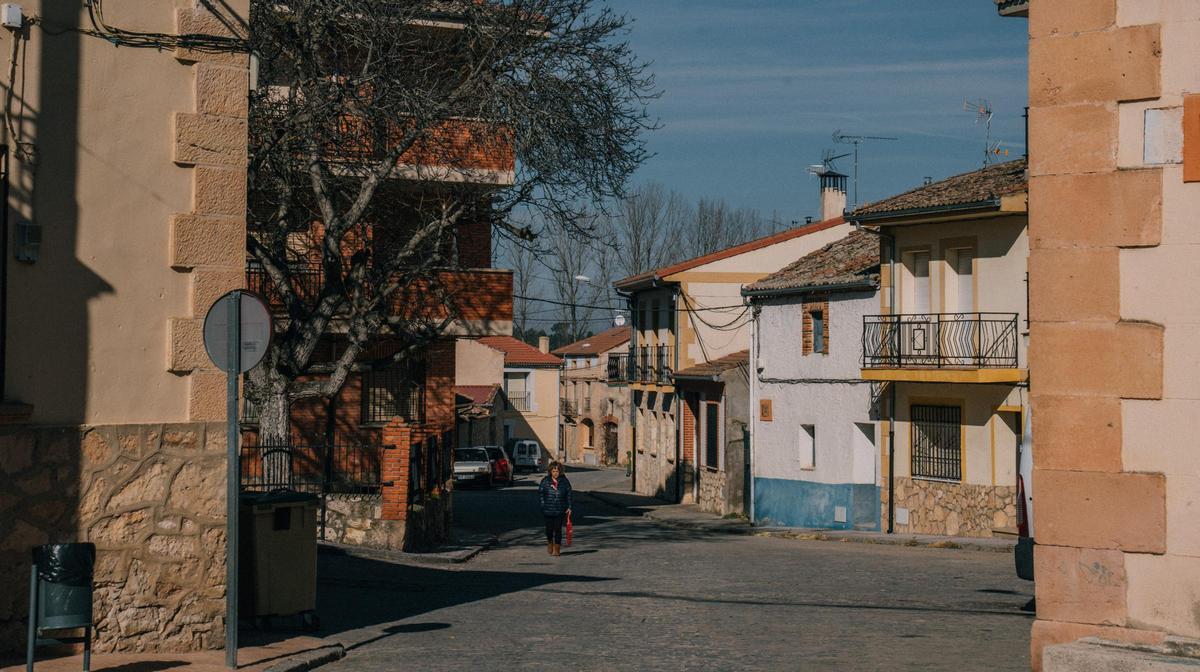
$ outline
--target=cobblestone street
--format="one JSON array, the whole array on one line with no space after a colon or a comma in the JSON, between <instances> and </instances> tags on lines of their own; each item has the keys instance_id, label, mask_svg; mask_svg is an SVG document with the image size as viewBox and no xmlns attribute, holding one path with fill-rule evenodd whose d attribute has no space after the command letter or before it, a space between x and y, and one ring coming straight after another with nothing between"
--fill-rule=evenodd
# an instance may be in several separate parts
<instances>
[{"instance_id":1,"label":"cobblestone street","mask_svg":"<svg viewBox=\"0 0 1200 672\"><path fill-rule=\"evenodd\" d=\"M547 558L535 502L534 477L524 477L512 488L455 493L456 520L463 526L500 535L499 545L463 565L404 565L323 553L320 608L327 635L347 644L348 657L328 668L332 671L435 669L666 669L1024 670L1029 668L1028 639L1032 617L1019 609L1032 597L1032 585L1014 577L1011 556L1002 553L763 538L674 529L643 520L635 509L616 508L580 492L576 502L576 542L558 558ZM624 471L572 471L576 491L621 487Z\"/></svg>"}]
</instances>

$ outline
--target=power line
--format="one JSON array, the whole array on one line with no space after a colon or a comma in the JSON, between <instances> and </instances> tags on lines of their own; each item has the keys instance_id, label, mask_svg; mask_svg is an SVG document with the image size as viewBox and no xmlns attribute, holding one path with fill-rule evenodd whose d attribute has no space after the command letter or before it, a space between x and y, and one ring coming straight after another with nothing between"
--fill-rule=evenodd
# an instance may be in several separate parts
<instances>
[{"instance_id":1,"label":"power line","mask_svg":"<svg viewBox=\"0 0 1200 672\"><path fill-rule=\"evenodd\" d=\"M513 298L522 300L539 302L568 307L587 308L602 310L611 310L611 306L580 304L525 296L514 294ZM695 308L690 307L679 309L680 312L689 313L695 313L711 311L726 311L746 308L746 304L737 304L735 305Z\"/></svg>"}]
</instances>

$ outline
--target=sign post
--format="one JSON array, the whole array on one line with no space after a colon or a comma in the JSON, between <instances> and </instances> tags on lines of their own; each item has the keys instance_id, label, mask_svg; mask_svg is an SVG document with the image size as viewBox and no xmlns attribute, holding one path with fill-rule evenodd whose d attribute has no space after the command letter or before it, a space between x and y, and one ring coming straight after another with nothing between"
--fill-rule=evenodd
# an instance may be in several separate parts
<instances>
[{"instance_id":1,"label":"sign post","mask_svg":"<svg viewBox=\"0 0 1200 672\"><path fill-rule=\"evenodd\" d=\"M242 290L234 290L221 297L210 309L204 322L204 340L207 353L216 366L227 373L227 560L227 576L225 634L225 662L228 669L236 669L238 641L238 581L240 458L239 401L239 376L259 363L267 351L272 331L270 314L262 300L253 294Z\"/></svg>"}]
</instances>

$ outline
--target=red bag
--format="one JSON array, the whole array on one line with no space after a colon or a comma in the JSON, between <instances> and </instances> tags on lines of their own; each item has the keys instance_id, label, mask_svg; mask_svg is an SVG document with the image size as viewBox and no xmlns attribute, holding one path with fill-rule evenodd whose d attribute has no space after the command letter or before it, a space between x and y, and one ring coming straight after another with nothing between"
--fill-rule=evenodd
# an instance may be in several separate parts
<instances>
[{"instance_id":1,"label":"red bag","mask_svg":"<svg viewBox=\"0 0 1200 672\"><path fill-rule=\"evenodd\" d=\"M568 512L566 522L566 533L565 546L572 546L573 536L573 526L571 516Z\"/></svg>"}]
</instances>

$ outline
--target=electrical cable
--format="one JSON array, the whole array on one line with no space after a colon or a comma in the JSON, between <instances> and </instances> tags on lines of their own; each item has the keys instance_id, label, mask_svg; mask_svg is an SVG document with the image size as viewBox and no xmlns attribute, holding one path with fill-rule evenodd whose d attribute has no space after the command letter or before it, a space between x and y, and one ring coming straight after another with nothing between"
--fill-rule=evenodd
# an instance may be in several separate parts
<instances>
[{"instance_id":1,"label":"electrical cable","mask_svg":"<svg viewBox=\"0 0 1200 672\"><path fill-rule=\"evenodd\" d=\"M72 32L103 39L118 47L143 48L162 50L184 49L212 53L244 53L249 51L248 42L245 38L239 37L194 33L175 34L126 30L109 25L104 18L103 0L87 0L85 3L91 28L81 28L70 26L54 26L46 23L43 18L36 16L29 17L29 23L40 27L42 31L50 35L60 35Z\"/></svg>"}]
</instances>

